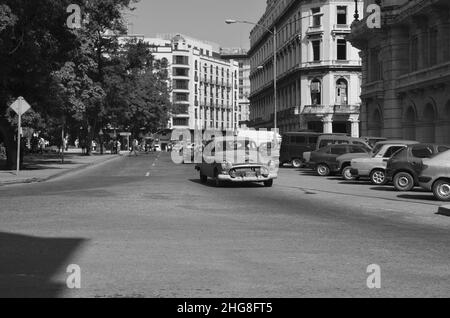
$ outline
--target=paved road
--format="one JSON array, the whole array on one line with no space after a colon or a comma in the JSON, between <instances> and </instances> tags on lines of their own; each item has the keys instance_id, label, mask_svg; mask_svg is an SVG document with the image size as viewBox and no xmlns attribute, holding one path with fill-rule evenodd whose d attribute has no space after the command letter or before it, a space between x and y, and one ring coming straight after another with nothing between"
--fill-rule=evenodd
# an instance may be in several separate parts
<instances>
[{"instance_id":1,"label":"paved road","mask_svg":"<svg viewBox=\"0 0 450 318\"><path fill-rule=\"evenodd\" d=\"M193 166L175 166L165 154L153 154L136 157L124 157L94 168L47 183L4 187L0 187L0 296L99 297L317 297L334 296L347 297L448 296L450 288L450 218L436 215L437 204L424 193L404 197L363 184L343 184L335 178L321 179L305 172L283 168L273 189L257 185L216 187L200 184ZM66 267L74 263L81 267L82 289L72 291L66 287ZM371 290L366 287L367 267L370 263L381 266L381 290Z\"/></svg>"}]
</instances>

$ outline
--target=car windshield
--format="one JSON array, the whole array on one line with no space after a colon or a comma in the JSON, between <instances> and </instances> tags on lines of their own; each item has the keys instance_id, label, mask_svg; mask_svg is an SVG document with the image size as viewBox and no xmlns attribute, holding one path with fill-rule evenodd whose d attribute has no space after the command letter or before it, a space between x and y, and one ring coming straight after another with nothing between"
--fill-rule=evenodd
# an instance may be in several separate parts
<instances>
[{"instance_id":1,"label":"car windshield","mask_svg":"<svg viewBox=\"0 0 450 318\"><path fill-rule=\"evenodd\" d=\"M374 148L372 149L371 153L372 157L375 157L381 149L383 146L383 144L376 144Z\"/></svg>"},{"instance_id":2,"label":"car windshield","mask_svg":"<svg viewBox=\"0 0 450 318\"><path fill-rule=\"evenodd\" d=\"M249 151L250 150L257 150L257 147L255 142L251 140L247 139L239 139L237 140L228 140L218 141L216 144L215 148L216 152L232 151L241 150Z\"/></svg>"}]
</instances>

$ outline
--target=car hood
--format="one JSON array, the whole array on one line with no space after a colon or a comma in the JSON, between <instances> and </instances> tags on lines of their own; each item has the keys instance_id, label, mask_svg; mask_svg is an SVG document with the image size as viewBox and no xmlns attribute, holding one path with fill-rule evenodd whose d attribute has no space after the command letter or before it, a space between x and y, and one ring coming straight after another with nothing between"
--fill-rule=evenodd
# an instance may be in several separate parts
<instances>
[{"instance_id":1,"label":"car hood","mask_svg":"<svg viewBox=\"0 0 450 318\"><path fill-rule=\"evenodd\" d=\"M250 151L246 153L248 154L243 153L239 153L239 157L235 152L232 151L228 152L220 152L216 153L214 157L218 159L223 159L224 162L228 157L234 166L239 165L253 164L258 165L267 165L269 161L270 161L275 159L262 155L259 151Z\"/></svg>"}]
</instances>

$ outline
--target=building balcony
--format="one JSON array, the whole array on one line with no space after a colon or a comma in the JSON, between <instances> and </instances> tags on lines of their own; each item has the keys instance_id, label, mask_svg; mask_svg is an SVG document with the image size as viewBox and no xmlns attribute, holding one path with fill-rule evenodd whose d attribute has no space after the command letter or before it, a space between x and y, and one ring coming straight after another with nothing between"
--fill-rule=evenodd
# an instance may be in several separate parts
<instances>
[{"instance_id":1,"label":"building balcony","mask_svg":"<svg viewBox=\"0 0 450 318\"><path fill-rule=\"evenodd\" d=\"M360 105L305 105L302 112L303 115L317 115L338 114L359 114L360 112Z\"/></svg>"},{"instance_id":2,"label":"building balcony","mask_svg":"<svg viewBox=\"0 0 450 318\"><path fill-rule=\"evenodd\" d=\"M422 89L428 86L431 86L443 84L447 84L450 80L450 63L445 63L408 74L401 76L397 79L397 88L398 92L404 92L418 89Z\"/></svg>"},{"instance_id":3,"label":"building balcony","mask_svg":"<svg viewBox=\"0 0 450 318\"><path fill-rule=\"evenodd\" d=\"M306 34L308 36L318 35L323 34L324 30L322 25L318 25L320 26L311 26L307 29Z\"/></svg>"},{"instance_id":4,"label":"building balcony","mask_svg":"<svg viewBox=\"0 0 450 318\"><path fill-rule=\"evenodd\" d=\"M351 32L351 26L347 24L334 24L331 32L332 36L334 36L338 34L350 34Z\"/></svg>"}]
</instances>

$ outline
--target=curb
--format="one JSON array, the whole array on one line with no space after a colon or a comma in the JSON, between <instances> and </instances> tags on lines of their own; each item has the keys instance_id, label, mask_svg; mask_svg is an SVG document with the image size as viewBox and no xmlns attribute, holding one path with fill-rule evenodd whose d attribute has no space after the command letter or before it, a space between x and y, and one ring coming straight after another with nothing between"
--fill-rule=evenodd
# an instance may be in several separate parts
<instances>
[{"instance_id":1,"label":"curb","mask_svg":"<svg viewBox=\"0 0 450 318\"><path fill-rule=\"evenodd\" d=\"M106 159L103 161L84 164L78 167L77 167L70 169L45 177L39 178L36 177L25 179L6 181L0 181L0 187L3 186L19 184L23 184L38 183L45 182L50 180L55 179L68 174L82 171L88 168L103 164L111 161L116 159L123 158L122 156L116 156L118 157L113 157Z\"/></svg>"},{"instance_id":2,"label":"curb","mask_svg":"<svg viewBox=\"0 0 450 318\"><path fill-rule=\"evenodd\" d=\"M446 205L439 207L438 213L436 214L446 216L450 217L450 205Z\"/></svg>"}]
</instances>

